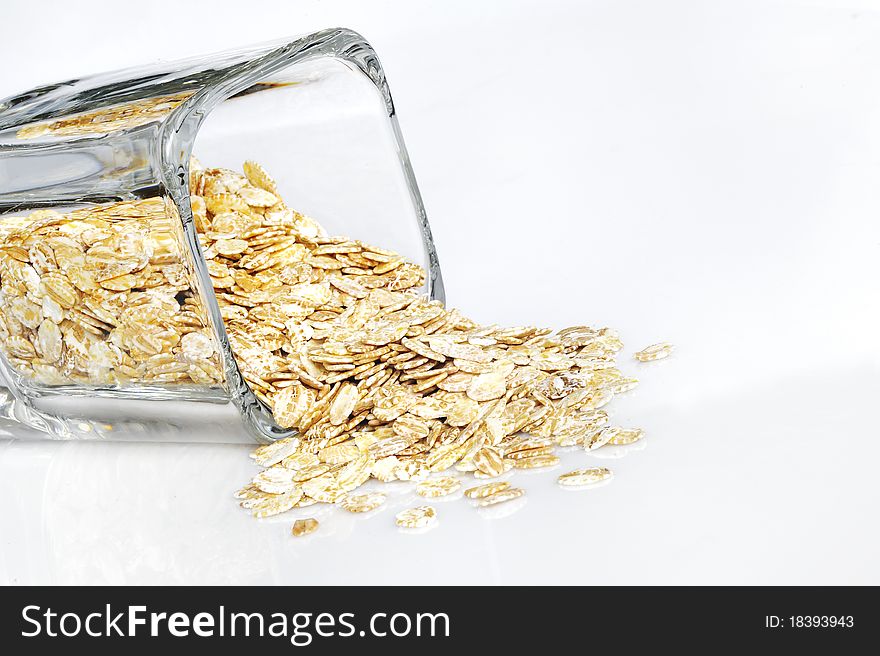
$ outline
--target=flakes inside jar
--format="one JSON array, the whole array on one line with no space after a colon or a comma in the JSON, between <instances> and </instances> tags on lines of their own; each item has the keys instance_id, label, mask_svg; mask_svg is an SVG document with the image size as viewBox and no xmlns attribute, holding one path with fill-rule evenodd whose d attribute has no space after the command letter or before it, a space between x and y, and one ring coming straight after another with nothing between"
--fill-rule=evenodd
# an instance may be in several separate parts
<instances>
[{"instance_id":1,"label":"flakes inside jar","mask_svg":"<svg viewBox=\"0 0 880 656\"><path fill-rule=\"evenodd\" d=\"M192 385L200 388L221 386L224 382L218 353L214 347L204 309L187 272L180 248L182 228L174 205L159 197L88 206L66 213L40 210L25 216L5 218L0 224L0 317L17 338L2 350L25 384L48 386L71 384L128 387L143 385ZM154 359L156 355L169 358L157 367Z\"/></svg>"}]
</instances>

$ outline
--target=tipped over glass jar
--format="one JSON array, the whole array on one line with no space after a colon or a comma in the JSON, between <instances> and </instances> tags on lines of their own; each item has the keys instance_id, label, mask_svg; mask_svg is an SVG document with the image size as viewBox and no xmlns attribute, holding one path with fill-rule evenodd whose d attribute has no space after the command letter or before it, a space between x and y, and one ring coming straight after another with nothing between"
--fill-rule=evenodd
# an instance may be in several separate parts
<instances>
[{"instance_id":1,"label":"tipped over glass jar","mask_svg":"<svg viewBox=\"0 0 880 656\"><path fill-rule=\"evenodd\" d=\"M371 338L358 353L334 356L331 343L315 361L305 345L330 318L348 310L349 300L369 297L379 308L390 309L415 292L421 300L404 305L428 323L443 297L443 285L427 219L400 133L388 85L374 51L358 33L335 28L287 41L190 60L93 76L43 87L0 101L0 431L18 437L235 441L271 442L297 431L290 420L279 422L270 408L295 383L316 391L310 405L320 406L321 393L355 371L361 381L385 374L374 354L398 336L396 327L373 320Z\"/></svg>"}]
</instances>

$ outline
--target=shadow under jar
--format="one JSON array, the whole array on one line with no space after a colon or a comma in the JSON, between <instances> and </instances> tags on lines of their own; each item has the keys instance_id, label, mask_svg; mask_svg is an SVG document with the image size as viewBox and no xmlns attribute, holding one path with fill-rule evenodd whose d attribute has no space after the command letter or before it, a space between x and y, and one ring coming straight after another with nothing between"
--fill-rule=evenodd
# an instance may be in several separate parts
<instances>
[{"instance_id":1,"label":"shadow under jar","mask_svg":"<svg viewBox=\"0 0 880 656\"><path fill-rule=\"evenodd\" d=\"M97 75L43 87L0 101L0 433L18 437L231 441L269 441L293 434L276 423L254 376L236 355L236 320L254 308L233 279L219 271L226 255L258 272L270 267L253 252L224 251L240 234L218 246L216 217L235 214L240 198L225 192L245 177L224 177L223 169L241 171L244 161L257 161L274 175L269 196L247 184L254 204L241 210L258 224L249 228L251 236L303 233L305 239L341 234L398 252L421 275L413 286L433 299L443 301L442 279L427 219L402 139L386 80L374 51L360 35L345 29L330 29L290 40L178 62ZM265 314L292 300L255 290ZM268 249L282 260L291 238ZM229 297L240 300L244 309L230 310Z\"/></svg>"}]
</instances>

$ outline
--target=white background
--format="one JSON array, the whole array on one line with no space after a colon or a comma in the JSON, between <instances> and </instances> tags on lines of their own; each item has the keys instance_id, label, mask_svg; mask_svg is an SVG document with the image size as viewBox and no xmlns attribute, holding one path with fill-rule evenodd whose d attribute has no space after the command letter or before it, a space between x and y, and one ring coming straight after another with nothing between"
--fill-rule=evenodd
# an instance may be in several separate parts
<instances>
[{"instance_id":1,"label":"white background","mask_svg":"<svg viewBox=\"0 0 880 656\"><path fill-rule=\"evenodd\" d=\"M643 386L611 405L615 421L645 428L648 438L636 448L567 454L564 465L605 464L617 473L610 486L574 493L556 487L557 471L518 475L526 501L483 515L461 500L439 501L440 525L424 534L403 534L392 525L395 510L416 502L410 486L394 487L391 506L369 518L322 510L320 532L299 541L288 534L293 515L257 523L235 505L230 492L254 473L243 445L0 443L0 583L766 583L880 583L877 522L880 364L880 2L828 1L339 2L214 2L60 3L5 2L0 96L85 73L209 52L333 26L353 27L369 38L383 61L434 231L451 304L485 322L608 325L619 329L627 345L624 369L642 378ZM628 359L633 350L665 338L679 346L673 359L641 366Z\"/></svg>"}]
</instances>

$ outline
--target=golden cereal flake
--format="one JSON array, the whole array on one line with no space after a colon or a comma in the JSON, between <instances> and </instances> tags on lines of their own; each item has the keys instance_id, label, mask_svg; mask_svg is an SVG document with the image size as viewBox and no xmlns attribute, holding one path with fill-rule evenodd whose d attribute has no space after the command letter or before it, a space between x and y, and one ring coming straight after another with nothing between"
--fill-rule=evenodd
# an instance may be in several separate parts
<instances>
[{"instance_id":1,"label":"golden cereal flake","mask_svg":"<svg viewBox=\"0 0 880 656\"><path fill-rule=\"evenodd\" d=\"M251 456L259 466L269 467L281 461L285 458L295 453L300 445L300 440L296 437L291 437L274 442L271 444L260 447L252 452Z\"/></svg>"},{"instance_id":2,"label":"golden cereal flake","mask_svg":"<svg viewBox=\"0 0 880 656\"><path fill-rule=\"evenodd\" d=\"M330 406L329 411L329 416L331 424L338 426L347 420L351 414L359 398L359 393L356 385L349 383L343 383Z\"/></svg>"},{"instance_id":3,"label":"golden cereal flake","mask_svg":"<svg viewBox=\"0 0 880 656\"><path fill-rule=\"evenodd\" d=\"M560 475L557 480L559 485L567 487L580 487L594 485L603 481L611 479L613 475L612 471L604 467L594 467L592 468L580 469L565 473Z\"/></svg>"},{"instance_id":4,"label":"golden cereal flake","mask_svg":"<svg viewBox=\"0 0 880 656\"><path fill-rule=\"evenodd\" d=\"M356 513L364 513L372 511L386 502L386 494L379 492L370 492L358 495L347 495L338 503L342 508L349 512Z\"/></svg>"},{"instance_id":5,"label":"golden cereal flake","mask_svg":"<svg viewBox=\"0 0 880 656\"><path fill-rule=\"evenodd\" d=\"M478 418L482 409L478 402L462 394L459 394L451 401L447 415L447 423L452 426L466 426Z\"/></svg>"},{"instance_id":6,"label":"golden cereal flake","mask_svg":"<svg viewBox=\"0 0 880 656\"><path fill-rule=\"evenodd\" d=\"M256 187L260 188L274 194L277 193L277 185L275 181L266 171L263 166L253 160L248 160L243 163L243 171L249 182Z\"/></svg>"},{"instance_id":7,"label":"golden cereal flake","mask_svg":"<svg viewBox=\"0 0 880 656\"><path fill-rule=\"evenodd\" d=\"M249 206L261 208L270 207L277 204L279 201L278 197L271 192L261 188L245 186L241 188L236 192L238 196L246 202Z\"/></svg>"},{"instance_id":8,"label":"golden cereal flake","mask_svg":"<svg viewBox=\"0 0 880 656\"><path fill-rule=\"evenodd\" d=\"M331 468L330 465L323 463L316 463L304 466L296 470L292 471L292 479L299 483L321 476L329 472Z\"/></svg>"},{"instance_id":9,"label":"golden cereal flake","mask_svg":"<svg viewBox=\"0 0 880 656\"><path fill-rule=\"evenodd\" d=\"M634 354L634 358L640 362L648 362L666 358L671 354L674 348L672 344L665 342L649 346Z\"/></svg>"},{"instance_id":10,"label":"golden cereal flake","mask_svg":"<svg viewBox=\"0 0 880 656\"><path fill-rule=\"evenodd\" d=\"M437 384L438 388L444 391L451 392L466 392L475 376L471 374L463 372L459 372L450 375L442 381Z\"/></svg>"},{"instance_id":11,"label":"golden cereal flake","mask_svg":"<svg viewBox=\"0 0 880 656\"><path fill-rule=\"evenodd\" d=\"M410 414L405 414L396 419L392 424L392 429L395 434L407 440L415 441L419 439L427 437L430 429L427 421Z\"/></svg>"},{"instance_id":12,"label":"golden cereal flake","mask_svg":"<svg viewBox=\"0 0 880 656\"><path fill-rule=\"evenodd\" d=\"M315 392L301 385L297 385L284 388L273 397L273 414L277 423L283 427L292 427L297 426L300 420L306 412L315 402Z\"/></svg>"},{"instance_id":13,"label":"golden cereal flake","mask_svg":"<svg viewBox=\"0 0 880 656\"><path fill-rule=\"evenodd\" d=\"M276 466L264 470L255 476L252 482L255 487L261 491L270 494L280 494L292 491L297 486L294 477L294 472L290 470Z\"/></svg>"},{"instance_id":14,"label":"golden cereal flake","mask_svg":"<svg viewBox=\"0 0 880 656\"><path fill-rule=\"evenodd\" d=\"M554 446L543 446L539 447L518 450L511 452L505 453L505 457L515 462L519 460L526 459L538 456L542 456L553 455L554 451Z\"/></svg>"},{"instance_id":15,"label":"golden cereal flake","mask_svg":"<svg viewBox=\"0 0 880 656\"><path fill-rule=\"evenodd\" d=\"M381 459L377 459L373 465L371 472L372 476L378 480L384 482L390 482L398 479L398 472L403 465L399 459L392 455Z\"/></svg>"},{"instance_id":16,"label":"golden cereal flake","mask_svg":"<svg viewBox=\"0 0 880 656\"><path fill-rule=\"evenodd\" d=\"M41 323L43 319L41 306L23 297L12 300L9 304L9 313L24 326L31 329L36 329Z\"/></svg>"},{"instance_id":17,"label":"golden cereal flake","mask_svg":"<svg viewBox=\"0 0 880 656\"><path fill-rule=\"evenodd\" d=\"M492 447L483 447L474 454L473 460L475 467L479 472L492 477L496 477L504 472L504 461L498 450Z\"/></svg>"},{"instance_id":18,"label":"golden cereal flake","mask_svg":"<svg viewBox=\"0 0 880 656\"><path fill-rule=\"evenodd\" d=\"M319 528L319 523L317 519L311 517L309 518L299 519L294 522L291 530L293 537L301 537L314 532Z\"/></svg>"},{"instance_id":19,"label":"golden cereal flake","mask_svg":"<svg viewBox=\"0 0 880 656\"><path fill-rule=\"evenodd\" d=\"M36 349L45 362L56 362L61 358L63 346L61 331L57 324L48 319L44 319L41 323L37 332Z\"/></svg>"},{"instance_id":20,"label":"golden cereal flake","mask_svg":"<svg viewBox=\"0 0 880 656\"><path fill-rule=\"evenodd\" d=\"M445 362L446 357L430 348L427 344L420 340L415 339L403 338L400 343L405 347L421 356L441 363Z\"/></svg>"},{"instance_id":21,"label":"golden cereal flake","mask_svg":"<svg viewBox=\"0 0 880 656\"><path fill-rule=\"evenodd\" d=\"M485 363L491 361L491 356L484 351L481 347L470 344L462 343L457 343L454 339L447 336L433 336L426 338L431 349L449 358L466 360L481 363Z\"/></svg>"},{"instance_id":22,"label":"golden cereal flake","mask_svg":"<svg viewBox=\"0 0 880 656\"><path fill-rule=\"evenodd\" d=\"M455 464L464 457L466 449L466 445L458 444L445 444L433 449L426 458L425 463L429 471L436 472L444 471Z\"/></svg>"},{"instance_id":23,"label":"golden cereal flake","mask_svg":"<svg viewBox=\"0 0 880 656\"><path fill-rule=\"evenodd\" d=\"M468 498L473 499L478 499L490 496L507 489L512 485L507 481L499 481L469 488L464 491L464 495Z\"/></svg>"},{"instance_id":24,"label":"golden cereal flake","mask_svg":"<svg viewBox=\"0 0 880 656\"><path fill-rule=\"evenodd\" d=\"M268 495L256 501L251 507L253 515L258 518L265 518L286 512L293 508L299 501L304 493L301 488L294 488L284 494Z\"/></svg>"},{"instance_id":25,"label":"golden cereal flake","mask_svg":"<svg viewBox=\"0 0 880 656\"><path fill-rule=\"evenodd\" d=\"M477 505L480 507L487 507L515 499L524 495L525 491L521 488L508 487L502 490L486 496L479 498Z\"/></svg>"},{"instance_id":26,"label":"golden cereal flake","mask_svg":"<svg viewBox=\"0 0 880 656\"><path fill-rule=\"evenodd\" d=\"M361 454L361 450L356 443L349 441L343 443L335 444L320 450L317 455L318 459L322 462L327 463L332 465L348 463L356 458Z\"/></svg>"},{"instance_id":27,"label":"golden cereal flake","mask_svg":"<svg viewBox=\"0 0 880 656\"><path fill-rule=\"evenodd\" d=\"M226 256L238 255L244 252L248 247L247 241L240 239L222 239L215 242L214 247L219 254Z\"/></svg>"},{"instance_id":28,"label":"golden cereal flake","mask_svg":"<svg viewBox=\"0 0 880 656\"><path fill-rule=\"evenodd\" d=\"M108 290L119 292L124 292L130 290L137 285L138 280L137 277L129 273L100 281L100 286Z\"/></svg>"},{"instance_id":29,"label":"golden cereal flake","mask_svg":"<svg viewBox=\"0 0 880 656\"><path fill-rule=\"evenodd\" d=\"M297 508L301 508L310 506L319 502L317 500L307 496L304 494L300 500L299 500L295 506Z\"/></svg>"},{"instance_id":30,"label":"golden cereal flake","mask_svg":"<svg viewBox=\"0 0 880 656\"><path fill-rule=\"evenodd\" d=\"M474 477L477 479L488 479L495 478L509 471L513 468L513 460L504 458L502 471L496 474L497 470L485 471L478 470L474 471Z\"/></svg>"},{"instance_id":31,"label":"golden cereal flake","mask_svg":"<svg viewBox=\"0 0 880 656\"><path fill-rule=\"evenodd\" d=\"M239 500L254 499L264 496L264 493L252 483L249 483L235 492L234 494L234 498Z\"/></svg>"},{"instance_id":32,"label":"golden cereal flake","mask_svg":"<svg viewBox=\"0 0 880 656\"><path fill-rule=\"evenodd\" d=\"M302 483L302 489L304 494L318 501L326 503L336 503L345 495L346 491L341 488L338 483L336 477L331 474L324 474L324 475L312 478Z\"/></svg>"},{"instance_id":33,"label":"golden cereal flake","mask_svg":"<svg viewBox=\"0 0 880 656\"><path fill-rule=\"evenodd\" d=\"M370 291L364 287L353 278L340 275L335 276L331 276L328 280L330 284L339 290L348 295L358 299L365 298Z\"/></svg>"},{"instance_id":34,"label":"golden cereal flake","mask_svg":"<svg viewBox=\"0 0 880 656\"><path fill-rule=\"evenodd\" d=\"M64 309L52 298L48 295L43 297L41 306L42 314L45 318L50 320L58 325L63 321L65 314Z\"/></svg>"},{"instance_id":35,"label":"golden cereal flake","mask_svg":"<svg viewBox=\"0 0 880 656\"><path fill-rule=\"evenodd\" d=\"M428 479L417 484L416 493L420 496L430 498L434 498L448 495L453 493L459 489L461 485L460 480L454 477L448 476L442 476Z\"/></svg>"},{"instance_id":36,"label":"golden cereal flake","mask_svg":"<svg viewBox=\"0 0 880 656\"><path fill-rule=\"evenodd\" d=\"M501 372L495 371L491 371L483 374L476 375L470 383L467 389L467 396L476 401L488 401L502 397L506 391L505 375Z\"/></svg>"},{"instance_id":37,"label":"golden cereal flake","mask_svg":"<svg viewBox=\"0 0 880 656\"><path fill-rule=\"evenodd\" d=\"M596 431L586 438L584 442L585 449L589 451L597 449L607 444L618 435L621 431L620 427L607 426Z\"/></svg>"},{"instance_id":38,"label":"golden cereal flake","mask_svg":"<svg viewBox=\"0 0 880 656\"><path fill-rule=\"evenodd\" d=\"M374 457L369 453L363 453L340 469L337 478L337 484L343 492L349 492L355 489L364 483L370 478L372 467L375 461Z\"/></svg>"},{"instance_id":39,"label":"golden cereal flake","mask_svg":"<svg viewBox=\"0 0 880 656\"><path fill-rule=\"evenodd\" d=\"M47 295L57 302L64 309L71 309L76 305L79 299L79 294L77 290L62 272L50 272L42 276L40 281L42 287Z\"/></svg>"},{"instance_id":40,"label":"golden cereal flake","mask_svg":"<svg viewBox=\"0 0 880 656\"><path fill-rule=\"evenodd\" d=\"M549 467L557 465L560 461L558 456L550 454L543 455L538 455L515 460L513 463L513 467L519 469L527 469Z\"/></svg>"},{"instance_id":41,"label":"golden cereal flake","mask_svg":"<svg viewBox=\"0 0 880 656\"><path fill-rule=\"evenodd\" d=\"M644 435L643 429L637 428L630 429L621 429L606 443L610 445L625 445L632 444L642 439Z\"/></svg>"},{"instance_id":42,"label":"golden cereal flake","mask_svg":"<svg viewBox=\"0 0 880 656\"><path fill-rule=\"evenodd\" d=\"M299 452L285 458L277 464L293 471L299 471L310 466L319 464L319 459L315 454L309 453Z\"/></svg>"},{"instance_id":43,"label":"golden cereal flake","mask_svg":"<svg viewBox=\"0 0 880 656\"><path fill-rule=\"evenodd\" d=\"M421 528L429 526L436 522L436 510L430 506L420 506L404 510L398 513L395 518L396 525L403 528Z\"/></svg>"}]
</instances>

